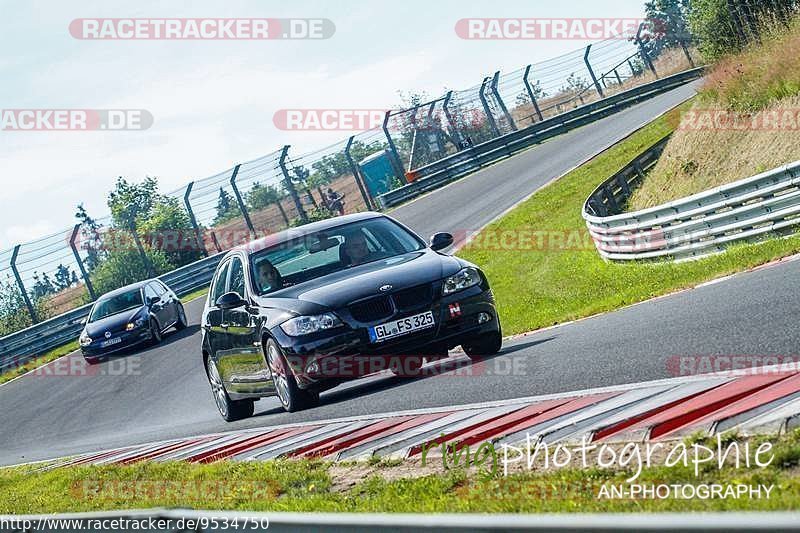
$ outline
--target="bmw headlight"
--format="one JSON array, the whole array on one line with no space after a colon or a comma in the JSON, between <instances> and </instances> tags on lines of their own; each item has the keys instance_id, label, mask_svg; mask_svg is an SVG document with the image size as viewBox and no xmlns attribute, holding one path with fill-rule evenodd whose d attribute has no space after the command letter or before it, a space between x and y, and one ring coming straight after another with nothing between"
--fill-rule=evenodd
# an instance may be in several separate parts
<instances>
[{"instance_id":1,"label":"bmw headlight","mask_svg":"<svg viewBox=\"0 0 800 533\"><path fill-rule=\"evenodd\" d=\"M79 340L79 344L83 347L89 346L92 342L92 339L84 332L80 335Z\"/></svg>"},{"instance_id":2,"label":"bmw headlight","mask_svg":"<svg viewBox=\"0 0 800 533\"><path fill-rule=\"evenodd\" d=\"M145 318L139 318L133 322L128 323L126 326L126 331L131 331L135 329L139 328L143 326L145 322Z\"/></svg>"},{"instance_id":3,"label":"bmw headlight","mask_svg":"<svg viewBox=\"0 0 800 533\"><path fill-rule=\"evenodd\" d=\"M320 315L306 316L301 316L290 319L279 326L287 335L296 336L306 335L335 328L341 326L342 322L333 313L325 313Z\"/></svg>"},{"instance_id":4,"label":"bmw headlight","mask_svg":"<svg viewBox=\"0 0 800 533\"><path fill-rule=\"evenodd\" d=\"M481 284L481 277L477 269L472 267L468 267L463 269L456 274L445 279L443 286L443 294L447 295Z\"/></svg>"}]
</instances>

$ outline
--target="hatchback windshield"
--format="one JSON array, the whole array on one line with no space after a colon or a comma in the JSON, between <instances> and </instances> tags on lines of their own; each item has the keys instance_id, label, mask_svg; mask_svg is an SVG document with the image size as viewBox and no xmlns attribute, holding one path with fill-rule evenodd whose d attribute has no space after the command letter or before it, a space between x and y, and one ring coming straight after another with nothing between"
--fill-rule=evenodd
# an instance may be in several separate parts
<instances>
[{"instance_id":1,"label":"hatchback windshield","mask_svg":"<svg viewBox=\"0 0 800 533\"><path fill-rule=\"evenodd\" d=\"M106 298L102 298L98 301L93 310L89 321L92 322L105 318L109 316L140 307L143 305L142 295L140 289L136 289L121 294Z\"/></svg>"},{"instance_id":2,"label":"hatchback windshield","mask_svg":"<svg viewBox=\"0 0 800 533\"><path fill-rule=\"evenodd\" d=\"M356 266L424 249L425 244L412 234L387 218L375 218L333 228L288 241L256 253L251 257L256 288L261 295Z\"/></svg>"}]
</instances>

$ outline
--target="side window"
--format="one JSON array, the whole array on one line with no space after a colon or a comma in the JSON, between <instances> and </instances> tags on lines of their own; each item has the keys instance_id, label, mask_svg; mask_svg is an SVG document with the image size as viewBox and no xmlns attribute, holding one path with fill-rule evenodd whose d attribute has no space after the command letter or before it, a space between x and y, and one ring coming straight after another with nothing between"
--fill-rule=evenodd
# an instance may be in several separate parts
<instances>
[{"instance_id":1,"label":"side window","mask_svg":"<svg viewBox=\"0 0 800 533\"><path fill-rule=\"evenodd\" d=\"M212 291L211 292L211 302L212 304L221 296L226 293L226 284L229 270L231 262L227 261L221 268L218 272L216 280Z\"/></svg>"},{"instance_id":2,"label":"side window","mask_svg":"<svg viewBox=\"0 0 800 533\"><path fill-rule=\"evenodd\" d=\"M153 298L157 296L157 295L151 284L147 284L144 291L145 295L145 301L148 302Z\"/></svg>"},{"instance_id":3,"label":"side window","mask_svg":"<svg viewBox=\"0 0 800 533\"><path fill-rule=\"evenodd\" d=\"M231 271L229 292L237 292L243 299L245 296L245 283L243 265L241 259L235 256L231 262Z\"/></svg>"}]
</instances>

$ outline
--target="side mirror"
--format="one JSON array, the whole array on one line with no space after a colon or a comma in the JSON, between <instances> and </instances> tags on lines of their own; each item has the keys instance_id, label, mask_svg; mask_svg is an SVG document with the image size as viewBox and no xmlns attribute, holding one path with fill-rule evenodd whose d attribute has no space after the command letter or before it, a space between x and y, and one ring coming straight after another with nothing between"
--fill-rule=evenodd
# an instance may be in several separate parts
<instances>
[{"instance_id":1,"label":"side mirror","mask_svg":"<svg viewBox=\"0 0 800 533\"><path fill-rule=\"evenodd\" d=\"M225 310L235 309L247 305L247 303L238 293L234 292L229 292L224 294L217 299L215 303L216 307Z\"/></svg>"},{"instance_id":2,"label":"side mirror","mask_svg":"<svg viewBox=\"0 0 800 533\"><path fill-rule=\"evenodd\" d=\"M454 241L454 237L449 233L440 232L433 235L430 240L430 248L436 251L442 250L452 245Z\"/></svg>"},{"instance_id":3,"label":"side mirror","mask_svg":"<svg viewBox=\"0 0 800 533\"><path fill-rule=\"evenodd\" d=\"M148 305L153 305L157 304L161 302L161 298L159 296L155 296L148 299Z\"/></svg>"},{"instance_id":4,"label":"side mirror","mask_svg":"<svg viewBox=\"0 0 800 533\"><path fill-rule=\"evenodd\" d=\"M86 325L88 322L88 318L90 317L86 316L88 317L84 317L80 322L81 325Z\"/></svg>"}]
</instances>

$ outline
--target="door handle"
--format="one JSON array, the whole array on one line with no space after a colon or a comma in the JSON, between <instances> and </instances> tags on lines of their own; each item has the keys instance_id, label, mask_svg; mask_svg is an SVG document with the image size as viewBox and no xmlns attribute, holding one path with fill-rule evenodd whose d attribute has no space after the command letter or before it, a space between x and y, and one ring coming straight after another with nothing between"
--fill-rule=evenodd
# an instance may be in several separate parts
<instances>
[{"instance_id":1,"label":"door handle","mask_svg":"<svg viewBox=\"0 0 800 533\"><path fill-rule=\"evenodd\" d=\"M220 327L224 329L228 329L230 326L230 324L226 323L222 323L221 322Z\"/></svg>"}]
</instances>

